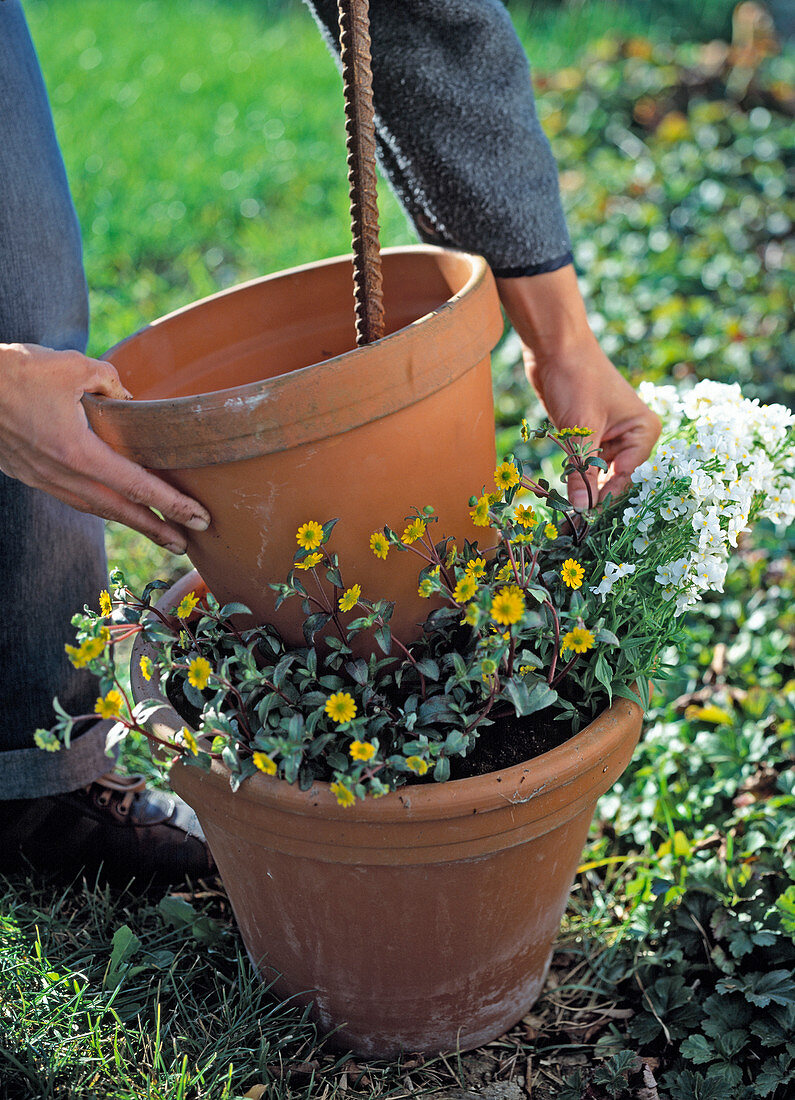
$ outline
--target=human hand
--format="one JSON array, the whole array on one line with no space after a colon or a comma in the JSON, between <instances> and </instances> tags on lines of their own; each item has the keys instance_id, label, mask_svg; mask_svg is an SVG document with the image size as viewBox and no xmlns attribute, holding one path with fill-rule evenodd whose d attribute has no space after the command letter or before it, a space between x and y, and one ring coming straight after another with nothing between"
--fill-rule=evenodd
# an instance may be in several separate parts
<instances>
[{"instance_id":1,"label":"human hand","mask_svg":"<svg viewBox=\"0 0 795 1100\"><path fill-rule=\"evenodd\" d=\"M43 490L76 509L123 523L177 554L186 552L186 538L176 524L195 530L206 530L211 519L204 508L147 470L116 453L90 429L81 401L83 394L94 393L117 399L130 398L112 364L86 357L75 351L58 351L32 344L0 344L0 471L32 487ZM162 520L152 509L162 512Z\"/></svg>"},{"instance_id":2,"label":"human hand","mask_svg":"<svg viewBox=\"0 0 795 1100\"><path fill-rule=\"evenodd\" d=\"M593 433L588 442L593 454L600 447L600 455L608 465L606 473L591 467L588 478L594 504L611 493L614 497L628 487L632 471L648 458L661 430L661 421L645 404L602 351L589 325L572 266L545 275L497 280L500 297L523 343L526 374L556 428L589 427ZM589 491L580 475L574 475L567 486L572 505L581 510L589 506Z\"/></svg>"}]
</instances>

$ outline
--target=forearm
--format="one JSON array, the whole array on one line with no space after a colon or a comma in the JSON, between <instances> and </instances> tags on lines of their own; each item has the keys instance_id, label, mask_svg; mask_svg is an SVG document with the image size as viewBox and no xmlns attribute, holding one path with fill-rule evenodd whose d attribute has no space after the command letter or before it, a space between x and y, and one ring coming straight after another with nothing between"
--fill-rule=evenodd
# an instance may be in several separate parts
<instances>
[{"instance_id":1,"label":"forearm","mask_svg":"<svg viewBox=\"0 0 795 1100\"><path fill-rule=\"evenodd\" d=\"M370 0L374 94L380 163L424 241L483 254L497 273L514 275L555 269L571 261L570 244L560 203L555 162L537 119L526 57L501 0ZM337 0L308 0L332 48L338 53Z\"/></svg>"}]
</instances>

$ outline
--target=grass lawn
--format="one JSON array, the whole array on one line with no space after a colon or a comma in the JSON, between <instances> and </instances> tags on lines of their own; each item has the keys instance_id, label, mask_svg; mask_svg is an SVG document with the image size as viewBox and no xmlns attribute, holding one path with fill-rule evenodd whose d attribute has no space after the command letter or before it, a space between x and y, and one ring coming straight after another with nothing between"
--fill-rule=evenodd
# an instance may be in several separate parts
<instances>
[{"instance_id":1,"label":"grass lawn","mask_svg":"<svg viewBox=\"0 0 795 1100\"><path fill-rule=\"evenodd\" d=\"M793 816L795 805L794 541L767 530L742 548L721 595L687 623L692 638L672 680L661 684L643 743L622 782L602 800L545 993L530 1015L507 1036L472 1054L361 1065L327 1050L299 1009L275 1002L253 977L221 889L145 901L82 883L60 890L21 878L0 881L0 1100L119 1100L404 1098L500 1085L506 1099L630 1100L656 1080L660 1099L784 1097L795 1079ZM641 0L631 4L510 5L536 73L540 114L559 159L564 197L591 318L605 349L635 379L738 378L749 393L792 404L790 203L784 171L792 140L793 61L786 53L756 58L750 69L717 60L687 38L706 40L726 26L730 4L711 0L699 6ZM82 225L93 315L91 349L96 355L149 320L222 286L349 249L340 81L308 14L299 6L262 0L27 0L25 6L42 62ZM187 564L111 524L109 552L133 585L181 571ZM500 444L514 445L516 423L530 405L510 334L494 358ZM414 240L400 208L382 187L383 244ZM130 746L126 763L153 772L138 745Z\"/></svg>"}]
</instances>

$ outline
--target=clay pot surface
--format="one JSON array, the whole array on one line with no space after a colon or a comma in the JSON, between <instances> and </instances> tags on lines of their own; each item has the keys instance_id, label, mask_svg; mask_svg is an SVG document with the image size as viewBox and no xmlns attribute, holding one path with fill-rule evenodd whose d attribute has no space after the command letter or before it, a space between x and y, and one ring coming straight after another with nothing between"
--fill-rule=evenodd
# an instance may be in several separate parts
<instances>
[{"instance_id":1,"label":"clay pot surface","mask_svg":"<svg viewBox=\"0 0 795 1100\"><path fill-rule=\"evenodd\" d=\"M186 531L189 556L222 604L236 599L250 606L258 622L275 622L291 644L303 644L300 601L290 599L276 613L268 582L284 580L293 562L299 525L339 518L331 546L339 553L345 586L360 583L364 597L397 601L392 626L403 641L415 637L429 607L416 593L420 562L414 554L391 552L387 562L376 560L369 548L370 533L388 524L400 532L411 509L433 504L441 520L430 529L436 541L446 534L473 540L479 535L469 516L468 497L493 486L494 430L489 354L504 329L493 278L482 258L425 247L384 250L383 263L387 336L367 347L355 348L351 257L329 260L263 278L215 295L157 320L107 353L135 400L123 402L91 395L83 399L91 425L114 449L151 469L207 507L213 522L206 533Z\"/></svg>"},{"instance_id":2,"label":"clay pot surface","mask_svg":"<svg viewBox=\"0 0 795 1100\"><path fill-rule=\"evenodd\" d=\"M309 1004L321 1028L334 1031L334 1043L365 1057L392 1058L401 1051L430 1053L475 1047L503 1033L529 1010L543 987L556 936L598 799L624 770L640 735L642 712L636 704L621 699L568 742L531 761L491 774L446 783L408 786L383 797L340 808L325 782L303 791L278 779L258 774L232 793L227 770L215 763L209 773L178 761L170 771L173 788L196 810L217 863L250 957L279 994ZM154 731L169 738L185 723L166 704L153 720ZM178 582L159 604L167 610L202 583L194 572ZM143 652L153 653L140 638L133 653L132 678L136 700L150 694L137 666Z\"/></svg>"}]
</instances>

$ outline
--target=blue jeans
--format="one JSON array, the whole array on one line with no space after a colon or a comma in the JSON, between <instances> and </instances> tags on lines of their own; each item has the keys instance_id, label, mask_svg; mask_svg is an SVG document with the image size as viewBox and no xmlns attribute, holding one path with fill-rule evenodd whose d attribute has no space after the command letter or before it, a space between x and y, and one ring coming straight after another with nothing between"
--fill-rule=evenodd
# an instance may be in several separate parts
<instances>
[{"instance_id":1,"label":"blue jeans","mask_svg":"<svg viewBox=\"0 0 795 1100\"><path fill-rule=\"evenodd\" d=\"M106 577L103 523L0 473L0 800L30 798L75 789L109 770L111 763L105 753L104 727L96 726L77 739L72 749L48 754L33 746L33 731L53 724L51 701L54 695L71 714L92 713L98 691L91 675L74 670L64 654L64 644L73 640L72 615L86 604L96 608ZM0 4L0 343L20 342L40 344L55 349L85 350L88 330L88 307L79 229L37 59L18 0L6 0Z\"/></svg>"}]
</instances>

